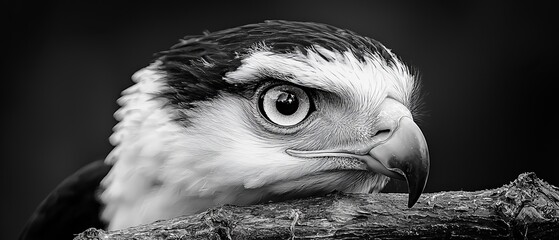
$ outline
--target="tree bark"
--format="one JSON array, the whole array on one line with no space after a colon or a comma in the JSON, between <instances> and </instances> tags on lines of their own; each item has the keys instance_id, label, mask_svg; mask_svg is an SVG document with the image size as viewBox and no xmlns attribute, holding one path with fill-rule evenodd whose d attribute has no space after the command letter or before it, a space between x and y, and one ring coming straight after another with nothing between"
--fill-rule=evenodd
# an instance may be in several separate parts
<instances>
[{"instance_id":1,"label":"tree bark","mask_svg":"<svg viewBox=\"0 0 559 240\"><path fill-rule=\"evenodd\" d=\"M325 196L242 207L232 206L225 206L214 208L200 214L159 221L146 225L115 231L105 231L91 228L76 236L75 240L94 239L266 239L422 239L428 238L469 239L559 239L559 189L537 178L534 173L524 173L511 183L495 189L471 192L459 191L432 193L425 193L413 208L407 208L407 195L395 193L365 194L346 194L338 193Z\"/></svg>"}]
</instances>

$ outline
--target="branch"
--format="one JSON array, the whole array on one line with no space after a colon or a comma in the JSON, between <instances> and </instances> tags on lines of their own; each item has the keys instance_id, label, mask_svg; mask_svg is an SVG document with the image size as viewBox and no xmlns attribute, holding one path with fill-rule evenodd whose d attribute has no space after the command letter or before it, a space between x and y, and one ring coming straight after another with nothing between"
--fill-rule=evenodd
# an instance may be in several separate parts
<instances>
[{"instance_id":1,"label":"branch","mask_svg":"<svg viewBox=\"0 0 559 240\"><path fill-rule=\"evenodd\" d=\"M345 194L339 193L321 197L317 197L242 207L232 206L223 206L195 215L181 217L126 229L108 232L91 228L79 234L74 240L111 239L296 239L353 239L376 238L386 239L453 238L482 239L559 239L559 189L537 178L534 173L524 173L508 185L495 189L473 192L455 191L423 194L418 203L411 209L407 208L407 195L391 193L369 194Z\"/></svg>"}]
</instances>

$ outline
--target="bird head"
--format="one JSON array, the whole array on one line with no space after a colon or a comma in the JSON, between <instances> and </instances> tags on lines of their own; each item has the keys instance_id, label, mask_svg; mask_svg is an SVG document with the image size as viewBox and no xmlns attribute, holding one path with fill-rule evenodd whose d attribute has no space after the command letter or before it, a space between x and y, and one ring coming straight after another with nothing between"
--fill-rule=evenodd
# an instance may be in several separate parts
<instances>
[{"instance_id":1,"label":"bird head","mask_svg":"<svg viewBox=\"0 0 559 240\"><path fill-rule=\"evenodd\" d=\"M425 186L429 170L429 156L425 138L414 120L419 103L419 86L415 77L401 60L378 41L324 24L278 21L269 21L216 32L186 37L170 49L157 54L154 63L133 75L135 85L124 91L119 101L122 106L115 116L119 121L110 140L116 146L106 160L115 166L103 181L104 191L101 197L106 205L104 216L117 228L131 223L118 223L142 214L145 219L192 213L220 204L248 204L328 193L333 191L354 192L376 192L382 189L390 178L406 180L409 188L409 208L417 201Z\"/></svg>"}]
</instances>

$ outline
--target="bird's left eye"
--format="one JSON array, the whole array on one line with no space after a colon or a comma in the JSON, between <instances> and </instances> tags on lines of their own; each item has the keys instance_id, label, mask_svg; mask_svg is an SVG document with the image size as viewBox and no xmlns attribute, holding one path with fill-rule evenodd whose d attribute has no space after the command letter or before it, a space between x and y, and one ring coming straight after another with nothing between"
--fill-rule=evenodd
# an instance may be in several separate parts
<instances>
[{"instance_id":1,"label":"bird's left eye","mask_svg":"<svg viewBox=\"0 0 559 240\"><path fill-rule=\"evenodd\" d=\"M311 103L308 94L302 89L298 87L290 85L280 85L272 87L264 92L260 97L259 104L260 111L267 119L276 124L283 126L293 126L303 121L308 115L311 109Z\"/></svg>"}]
</instances>

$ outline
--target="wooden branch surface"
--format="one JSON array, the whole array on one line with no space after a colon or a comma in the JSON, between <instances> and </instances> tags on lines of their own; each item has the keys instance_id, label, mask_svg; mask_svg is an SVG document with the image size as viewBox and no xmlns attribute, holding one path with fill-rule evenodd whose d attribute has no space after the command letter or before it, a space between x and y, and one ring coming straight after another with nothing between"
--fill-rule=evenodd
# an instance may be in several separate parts
<instances>
[{"instance_id":1,"label":"wooden branch surface","mask_svg":"<svg viewBox=\"0 0 559 240\"><path fill-rule=\"evenodd\" d=\"M382 193L378 194L339 194L243 207L227 206L218 207L196 215L155 222L151 224L110 232L94 229L89 229L76 236L75 240L94 239L242 239L405 239L445 238L466 239L559 239L559 189L537 178L534 173L523 173L514 181L500 188L473 192L456 191L423 194L418 203L411 209L407 209L407 194Z\"/></svg>"}]
</instances>

